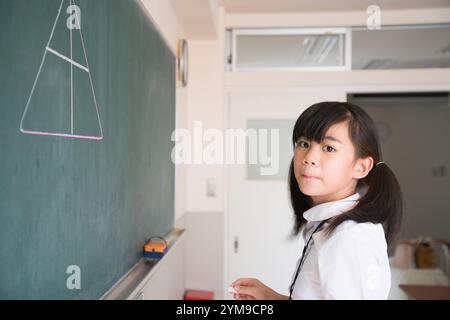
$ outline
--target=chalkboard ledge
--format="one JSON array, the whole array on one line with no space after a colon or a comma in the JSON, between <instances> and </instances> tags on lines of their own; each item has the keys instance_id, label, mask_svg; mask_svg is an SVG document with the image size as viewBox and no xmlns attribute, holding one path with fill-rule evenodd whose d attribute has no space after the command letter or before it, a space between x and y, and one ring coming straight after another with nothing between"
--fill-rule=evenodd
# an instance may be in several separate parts
<instances>
[{"instance_id":1,"label":"chalkboard ledge","mask_svg":"<svg viewBox=\"0 0 450 320\"><path fill-rule=\"evenodd\" d=\"M175 247L179 244L181 239L186 235L186 229L175 229L164 237L168 244L168 250L165 256L159 261L150 261L143 258L137 263L109 290L99 299L102 300L125 300L130 298L139 288L145 284L148 280L157 270L160 265L171 253Z\"/></svg>"}]
</instances>

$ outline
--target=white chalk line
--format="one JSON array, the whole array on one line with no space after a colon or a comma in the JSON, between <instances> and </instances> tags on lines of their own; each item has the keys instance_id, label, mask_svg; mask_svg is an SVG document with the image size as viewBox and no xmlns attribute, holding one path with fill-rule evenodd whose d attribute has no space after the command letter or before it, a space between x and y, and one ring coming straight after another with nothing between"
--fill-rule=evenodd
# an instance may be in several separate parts
<instances>
[{"instance_id":1,"label":"white chalk line","mask_svg":"<svg viewBox=\"0 0 450 320\"><path fill-rule=\"evenodd\" d=\"M46 47L46 50L52 53L62 59L83 70L89 73L89 69L86 67L67 57L61 54L55 50L49 47Z\"/></svg>"},{"instance_id":2,"label":"white chalk line","mask_svg":"<svg viewBox=\"0 0 450 320\"><path fill-rule=\"evenodd\" d=\"M40 66L24 111L20 124L20 131L25 134L54 136L63 137L80 138L82 139L103 140L103 131L100 117L99 110L92 79L86 51L84 43L84 40L81 29L79 29L85 59L87 66L87 68L69 58L50 48L50 44L53 37L56 26L59 19L62 7L65 0L61 0L57 15L45 50L41 62ZM37 131L25 130L23 127L23 123L28 111L30 104L33 95L44 64L47 52L50 52L74 65L88 73L95 106L97 115L97 118L100 130L100 136L93 136L73 135L73 123L72 126L72 134ZM72 55L72 33L71 35L71 57ZM75 0L69 0L69 4L73 2L76 6ZM73 90L73 78L71 84L71 90ZM73 110L72 112L72 122L73 120ZM73 101L71 107L73 109Z\"/></svg>"}]
</instances>

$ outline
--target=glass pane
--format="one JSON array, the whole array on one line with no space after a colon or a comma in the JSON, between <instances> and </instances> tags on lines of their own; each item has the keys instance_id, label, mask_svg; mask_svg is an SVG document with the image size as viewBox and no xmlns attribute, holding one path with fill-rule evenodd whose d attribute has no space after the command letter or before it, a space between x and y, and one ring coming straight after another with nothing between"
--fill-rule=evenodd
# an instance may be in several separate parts
<instances>
[{"instance_id":1,"label":"glass pane","mask_svg":"<svg viewBox=\"0 0 450 320\"><path fill-rule=\"evenodd\" d=\"M246 150L247 154L247 180L287 180L289 167L293 156L292 135L293 128L295 124L296 119L247 119L247 129L255 130L257 138L257 143L255 144L248 142ZM252 163L249 152L253 152L254 159L257 159L256 163ZM272 134L272 130L278 130L278 136ZM272 138L278 138L276 144Z\"/></svg>"},{"instance_id":2,"label":"glass pane","mask_svg":"<svg viewBox=\"0 0 450 320\"><path fill-rule=\"evenodd\" d=\"M343 35L237 35L236 40L237 69L276 68L333 67L343 66L345 60L343 56Z\"/></svg>"},{"instance_id":3,"label":"glass pane","mask_svg":"<svg viewBox=\"0 0 450 320\"><path fill-rule=\"evenodd\" d=\"M352 30L352 69L400 69L423 68L450 68L450 25L443 25L441 26L434 26L422 27L416 26L396 27L388 27L377 30Z\"/></svg>"}]
</instances>

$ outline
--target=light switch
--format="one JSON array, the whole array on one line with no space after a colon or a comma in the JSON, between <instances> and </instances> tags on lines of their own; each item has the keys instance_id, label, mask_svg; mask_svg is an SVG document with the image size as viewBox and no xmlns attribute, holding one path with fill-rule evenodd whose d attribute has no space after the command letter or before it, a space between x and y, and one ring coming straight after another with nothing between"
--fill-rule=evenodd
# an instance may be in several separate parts
<instances>
[{"instance_id":1,"label":"light switch","mask_svg":"<svg viewBox=\"0 0 450 320\"><path fill-rule=\"evenodd\" d=\"M216 197L216 179L214 178L209 178L207 179L206 188L206 193L207 197Z\"/></svg>"}]
</instances>

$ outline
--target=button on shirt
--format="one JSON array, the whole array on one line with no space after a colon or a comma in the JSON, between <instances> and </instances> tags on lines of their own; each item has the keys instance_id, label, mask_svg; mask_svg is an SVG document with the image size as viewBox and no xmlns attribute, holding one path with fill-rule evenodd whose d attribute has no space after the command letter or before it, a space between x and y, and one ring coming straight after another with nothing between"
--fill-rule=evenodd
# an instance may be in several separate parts
<instances>
[{"instance_id":1,"label":"button on shirt","mask_svg":"<svg viewBox=\"0 0 450 320\"><path fill-rule=\"evenodd\" d=\"M381 224L363 223L347 220L340 224L333 232L330 237L326 238L324 232L329 224L327 222L322 229L314 234L304 262L295 284L292 295L292 299L387 299L390 288L390 270L384 231ZM314 230L321 221L334 217L351 209L357 204L360 194L356 193L348 197L340 200L317 205L304 212L303 216L307 221L303 231L303 237L306 243Z\"/></svg>"}]
</instances>

